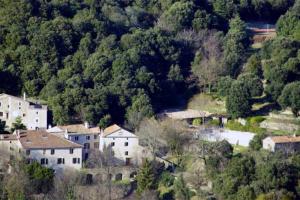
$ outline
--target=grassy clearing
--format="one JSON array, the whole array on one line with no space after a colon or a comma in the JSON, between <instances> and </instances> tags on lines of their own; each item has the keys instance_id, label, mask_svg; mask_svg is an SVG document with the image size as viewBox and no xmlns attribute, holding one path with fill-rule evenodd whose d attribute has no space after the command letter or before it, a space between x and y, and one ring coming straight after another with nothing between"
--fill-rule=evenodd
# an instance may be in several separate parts
<instances>
[{"instance_id":1,"label":"grassy clearing","mask_svg":"<svg viewBox=\"0 0 300 200\"><path fill-rule=\"evenodd\" d=\"M263 125L268 128L268 133L276 135L291 135L295 134L299 135L300 133L300 119L293 116L293 114L288 112L286 109L285 111L281 111L271 112L267 117L266 115L266 120L265 120Z\"/></svg>"},{"instance_id":2,"label":"grassy clearing","mask_svg":"<svg viewBox=\"0 0 300 200\"><path fill-rule=\"evenodd\" d=\"M252 43L251 48L255 49L259 49L262 48L263 44L264 43L258 42L253 44Z\"/></svg>"},{"instance_id":3,"label":"grassy clearing","mask_svg":"<svg viewBox=\"0 0 300 200\"><path fill-rule=\"evenodd\" d=\"M300 130L296 131L292 131L278 130L268 130L268 134L269 133L273 135L292 135L296 134L296 135L300 136Z\"/></svg>"},{"instance_id":4,"label":"grassy clearing","mask_svg":"<svg viewBox=\"0 0 300 200\"><path fill-rule=\"evenodd\" d=\"M243 146L237 145L233 145L234 150L233 148L233 150L234 154L245 153L248 149L248 148Z\"/></svg>"},{"instance_id":5,"label":"grassy clearing","mask_svg":"<svg viewBox=\"0 0 300 200\"><path fill-rule=\"evenodd\" d=\"M197 110L206 111L211 113L224 114L226 113L225 102L224 100L212 95L202 93L196 95L189 101L188 106L189 109L193 109Z\"/></svg>"},{"instance_id":6,"label":"grassy clearing","mask_svg":"<svg viewBox=\"0 0 300 200\"><path fill-rule=\"evenodd\" d=\"M267 120L271 122L278 123L292 124L296 125L300 125L300 120L295 118L296 119L289 119L279 118L275 118L269 117Z\"/></svg>"},{"instance_id":7,"label":"grassy clearing","mask_svg":"<svg viewBox=\"0 0 300 200\"><path fill-rule=\"evenodd\" d=\"M267 132L266 131L266 129L262 128L261 129L259 125L263 120L264 122L265 118L261 116L257 116L253 117L247 118L246 124L245 126L238 122L233 120L229 120L227 124L224 126L228 129L238 131L250 132L259 134Z\"/></svg>"}]
</instances>

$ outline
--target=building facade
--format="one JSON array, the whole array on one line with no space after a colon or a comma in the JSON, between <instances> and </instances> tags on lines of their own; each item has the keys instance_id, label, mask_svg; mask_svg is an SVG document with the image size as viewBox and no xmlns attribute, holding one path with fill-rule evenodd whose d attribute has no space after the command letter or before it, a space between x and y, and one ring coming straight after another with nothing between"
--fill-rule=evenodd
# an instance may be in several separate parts
<instances>
[{"instance_id":1,"label":"building facade","mask_svg":"<svg viewBox=\"0 0 300 200\"><path fill-rule=\"evenodd\" d=\"M22 155L31 161L37 161L42 165L53 169L57 172L67 169L74 169L78 170L82 168L82 146L65 139L41 130L37 131L21 131L17 130L13 135L0 135L0 147L11 155L14 156L18 155Z\"/></svg>"},{"instance_id":2,"label":"building facade","mask_svg":"<svg viewBox=\"0 0 300 200\"><path fill-rule=\"evenodd\" d=\"M83 146L83 159L86 160L89 156L89 155L92 150L96 150L99 151L99 139L100 131L99 127L90 127L88 123L84 123L86 124L77 124L61 126L56 126L48 129L47 132L52 133L69 140L75 143L79 144Z\"/></svg>"},{"instance_id":3,"label":"building facade","mask_svg":"<svg viewBox=\"0 0 300 200\"><path fill-rule=\"evenodd\" d=\"M269 150L270 151L275 152L279 151L287 153L300 152L300 137L292 136L268 136L270 137L266 137L263 141L263 149Z\"/></svg>"},{"instance_id":4,"label":"building facade","mask_svg":"<svg viewBox=\"0 0 300 200\"><path fill-rule=\"evenodd\" d=\"M113 156L115 159L117 164L133 165L137 165L139 161L139 153L141 149L138 138L136 135L122 128L115 124L101 131L100 138L100 151L104 151L106 149L112 151Z\"/></svg>"},{"instance_id":5,"label":"building facade","mask_svg":"<svg viewBox=\"0 0 300 200\"><path fill-rule=\"evenodd\" d=\"M26 126L28 130L45 129L47 128L47 106L38 104L39 103L34 103L27 100L26 99L26 95L22 98L17 97L5 94L0 94L0 120L5 121L7 126L11 127L14 122L15 122L17 117L20 117L22 119L22 123Z\"/></svg>"}]
</instances>

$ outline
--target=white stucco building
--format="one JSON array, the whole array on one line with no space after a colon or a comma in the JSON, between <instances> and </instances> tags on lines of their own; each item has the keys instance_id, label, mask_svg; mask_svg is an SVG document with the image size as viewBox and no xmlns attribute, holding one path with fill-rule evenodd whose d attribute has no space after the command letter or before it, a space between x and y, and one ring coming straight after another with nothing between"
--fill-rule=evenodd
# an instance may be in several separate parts
<instances>
[{"instance_id":1,"label":"white stucco building","mask_svg":"<svg viewBox=\"0 0 300 200\"><path fill-rule=\"evenodd\" d=\"M100 151L103 151L103 149L107 148L112 150L114 158L118 161L119 164L131 165L132 164L138 164L139 154L142 148L139 146L139 142L138 137L134 134L122 128L115 124L115 125L110 126L103 130L100 135Z\"/></svg>"},{"instance_id":2,"label":"white stucco building","mask_svg":"<svg viewBox=\"0 0 300 200\"><path fill-rule=\"evenodd\" d=\"M17 117L21 117L22 121L22 123L26 126L28 130L45 129L47 128L47 106L32 102L27 100L25 93L23 98L21 98L6 94L0 94L0 118L2 121L6 121L6 125L10 128L15 121Z\"/></svg>"},{"instance_id":3,"label":"white stucco building","mask_svg":"<svg viewBox=\"0 0 300 200\"><path fill-rule=\"evenodd\" d=\"M88 157L91 150L99 150L99 142L100 128L98 127L90 127L88 123L83 124L76 124L61 126L56 126L48 129L47 132L52 133L59 136L69 140L75 143L79 144L83 146L83 158L85 161Z\"/></svg>"},{"instance_id":4,"label":"white stucco building","mask_svg":"<svg viewBox=\"0 0 300 200\"><path fill-rule=\"evenodd\" d=\"M32 131L17 131L12 135L0 135L0 148L4 149L9 154L13 156L20 154L24 155L28 159L37 161L42 165L54 169L57 173L65 169L77 169L77 170L82 168L82 146L80 145L42 130L36 131L30 130Z\"/></svg>"},{"instance_id":5,"label":"white stucco building","mask_svg":"<svg viewBox=\"0 0 300 200\"><path fill-rule=\"evenodd\" d=\"M300 152L300 137L298 136L288 136L284 135L286 136L272 136L266 137L263 141L263 149L264 149L275 152L280 151L288 153L299 152Z\"/></svg>"}]
</instances>

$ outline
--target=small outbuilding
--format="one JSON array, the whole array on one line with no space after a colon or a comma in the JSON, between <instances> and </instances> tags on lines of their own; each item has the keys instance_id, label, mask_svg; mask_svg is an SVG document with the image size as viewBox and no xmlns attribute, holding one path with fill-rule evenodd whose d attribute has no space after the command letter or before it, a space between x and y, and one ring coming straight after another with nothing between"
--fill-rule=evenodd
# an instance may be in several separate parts
<instances>
[{"instance_id":1,"label":"small outbuilding","mask_svg":"<svg viewBox=\"0 0 300 200\"><path fill-rule=\"evenodd\" d=\"M266 137L263 141L263 148L270 151L274 152L283 151L281 152L291 153L296 152L300 152L300 136L268 136L270 137Z\"/></svg>"}]
</instances>

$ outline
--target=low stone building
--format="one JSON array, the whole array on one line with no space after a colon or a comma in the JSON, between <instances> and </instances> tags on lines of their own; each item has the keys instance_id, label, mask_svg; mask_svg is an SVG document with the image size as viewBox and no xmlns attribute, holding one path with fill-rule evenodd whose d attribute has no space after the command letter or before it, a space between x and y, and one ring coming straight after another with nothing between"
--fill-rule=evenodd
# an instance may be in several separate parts
<instances>
[{"instance_id":1,"label":"low stone building","mask_svg":"<svg viewBox=\"0 0 300 200\"><path fill-rule=\"evenodd\" d=\"M279 151L287 153L300 152L300 137L296 136L268 136L270 137L266 137L263 141L263 149L265 149L273 152L277 152Z\"/></svg>"}]
</instances>

